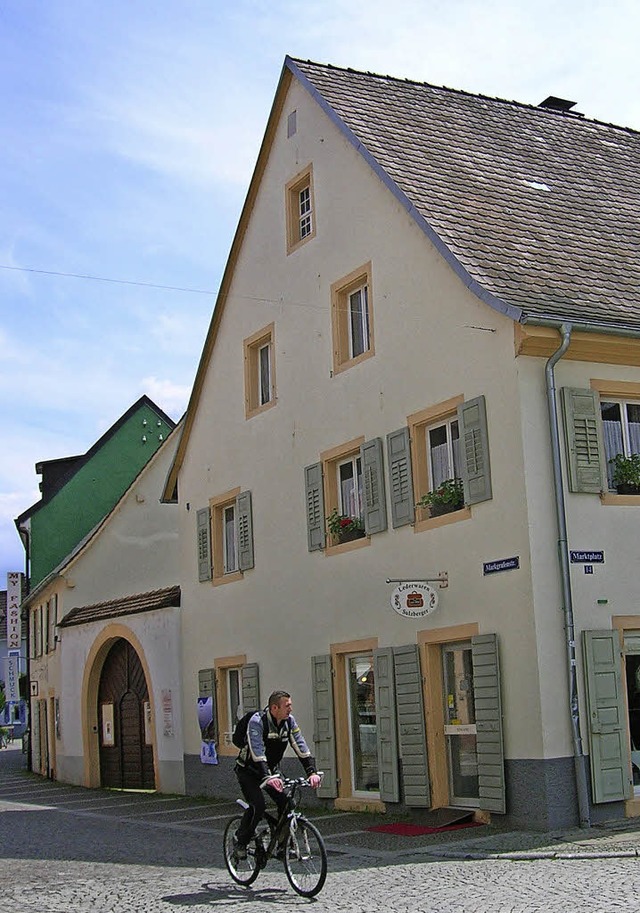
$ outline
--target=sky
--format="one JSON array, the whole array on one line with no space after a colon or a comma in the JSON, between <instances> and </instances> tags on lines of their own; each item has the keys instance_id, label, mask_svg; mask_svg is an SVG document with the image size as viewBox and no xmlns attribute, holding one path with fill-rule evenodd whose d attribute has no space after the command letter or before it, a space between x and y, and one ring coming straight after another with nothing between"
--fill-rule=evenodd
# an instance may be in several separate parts
<instances>
[{"instance_id":1,"label":"sky","mask_svg":"<svg viewBox=\"0 0 640 913\"><path fill-rule=\"evenodd\" d=\"M13 519L40 499L35 462L84 453L144 393L176 421L185 411L223 271L286 55L538 105L548 94L570 99L584 116L640 130L640 3L630 0L345 0L0 0L0 413L3 435L0 450L0 589L5 589L7 571L24 570L25 558Z\"/></svg>"}]
</instances>

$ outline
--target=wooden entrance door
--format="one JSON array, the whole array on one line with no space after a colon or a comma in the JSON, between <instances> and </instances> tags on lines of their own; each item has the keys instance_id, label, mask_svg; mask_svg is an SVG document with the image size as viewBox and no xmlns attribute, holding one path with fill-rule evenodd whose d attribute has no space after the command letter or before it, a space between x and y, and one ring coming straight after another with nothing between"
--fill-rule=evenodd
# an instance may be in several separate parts
<instances>
[{"instance_id":1,"label":"wooden entrance door","mask_svg":"<svg viewBox=\"0 0 640 913\"><path fill-rule=\"evenodd\" d=\"M147 682L138 654L128 641L120 638L113 646L107 656L102 670L98 694L98 715L100 730L100 766L102 786L129 789L154 789L155 785L152 745L148 744L145 729L145 709L149 698Z\"/></svg>"}]
</instances>

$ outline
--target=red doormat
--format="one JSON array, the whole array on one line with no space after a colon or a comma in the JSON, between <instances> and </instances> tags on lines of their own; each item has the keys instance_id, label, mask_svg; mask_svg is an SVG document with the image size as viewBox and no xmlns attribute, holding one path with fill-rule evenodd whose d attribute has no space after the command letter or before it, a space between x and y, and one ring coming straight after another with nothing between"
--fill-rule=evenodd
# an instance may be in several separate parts
<instances>
[{"instance_id":1,"label":"red doormat","mask_svg":"<svg viewBox=\"0 0 640 913\"><path fill-rule=\"evenodd\" d=\"M431 827L408 823L392 823L372 826L365 829L374 832L389 833L404 836L416 836L456 830L459 829L483 826L481 822L470 821L461 823L437 827Z\"/></svg>"}]
</instances>

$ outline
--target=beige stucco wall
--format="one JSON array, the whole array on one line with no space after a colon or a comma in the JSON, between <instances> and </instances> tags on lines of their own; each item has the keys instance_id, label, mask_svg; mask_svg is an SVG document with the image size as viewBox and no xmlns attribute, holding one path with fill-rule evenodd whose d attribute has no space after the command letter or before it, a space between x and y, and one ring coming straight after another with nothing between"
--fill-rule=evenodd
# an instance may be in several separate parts
<instances>
[{"instance_id":1,"label":"beige stucco wall","mask_svg":"<svg viewBox=\"0 0 640 913\"><path fill-rule=\"evenodd\" d=\"M544 756L529 555L529 517L526 506L517 361L514 357L512 322L479 301L468 291L370 169L294 83L246 233L180 477L180 530L183 567L183 663L187 753L198 753L199 737L194 714L198 669L211 666L215 657L240 654L260 663L262 699L276 686L293 689L297 716L311 729L310 655L328 652L331 644L376 636L381 646L415 642L418 630L477 622L481 633L500 632L506 750L509 757ZM494 498L472 508L472 519L416 534L410 526L372 536L370 546L332 557L307 550L303 471L323 451L357 437L383 437L406 424L408 414L457 396L486 396ZM198 582L195 541L196 511L216 495L238 486L252 491L256 565L240 582L219 586ZM371 261L376 356L332 378L330 285L367 261ZM278 405L247 421L244 416L243 339L274 321ZM285 250L284 186L312 161L318 235L287 258ZM390 609L387 577L423 579L443 571L450 575L436 614L415 622L399 617ZM521 570L483 577L483 562L519 555ZM568 754L568 727L560 721L553 749ZM298 134L286 139L286 115L297 108Z\"/></svg>"}]
</instances>

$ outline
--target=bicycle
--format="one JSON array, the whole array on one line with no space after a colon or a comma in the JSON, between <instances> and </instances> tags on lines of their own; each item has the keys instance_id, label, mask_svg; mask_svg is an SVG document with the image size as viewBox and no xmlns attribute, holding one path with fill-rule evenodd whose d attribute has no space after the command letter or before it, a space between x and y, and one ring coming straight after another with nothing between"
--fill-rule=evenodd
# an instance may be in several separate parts
<instances>
[{"instance_id":1,"label":"bicycle","mask_svg":"<svg viewBox=\"0 0 640 913\"><path fill-rule=\"evenodd\" d=\"M243 886L250 886L277 851L278 847L284 845L283 862L288 881L294 890L303 897L311 898L317 895L324 885L327 873L327 854L323 839L318 829L299 809L302 788L310 786L305 778L283 779L283 789L288 801L279 818L267 811L247 849L247 859L237 859L234 839L242 818L240 814L229 821L224 831L223 846L225 864L233 880ZM245 809L249 806L243 799L238 799L236 803Z\"/></svg>"}]
</instances>

